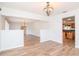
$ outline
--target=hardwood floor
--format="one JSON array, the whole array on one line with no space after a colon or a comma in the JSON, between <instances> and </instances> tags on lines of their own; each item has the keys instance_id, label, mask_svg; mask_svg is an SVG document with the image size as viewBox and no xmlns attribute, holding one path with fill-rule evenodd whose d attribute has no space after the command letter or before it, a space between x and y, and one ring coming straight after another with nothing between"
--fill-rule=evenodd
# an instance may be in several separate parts
<instances>
[{"instance_id":1,"label":"hardwood floor","mask_svg":"<svg viewBox=\"0 0 79 59\"><path fill-rule=\"evenodd\" d=\"M24 46L27 47L32 46L38 44L40 44L40 37L39 37L32 35L27 35L26 37L25 35Z\"/></svg>"},{"instance_id":2,"label":"hardwood floor","mask_svg":"<svg viewBox=\"0 0 79 59\"><path fill-rule=\"evenodd\" d=\"M76 48L73 48L68 46L64 46L56 42L53 42L53 41L46 41L47 42L39 43L39 39L37 37L38 41L32 40L33 38L36 38L31 36L32 39L30 39L31 40L34 42L29 44L30 41L28 41L28 44L26 44L27 41L25 40L25 46L24 47L16 48L15 49L7 50L7 51L0 52L0 56L78 56L79 55L79 49ZM29 37L29 36L28 36ZM28 40L29 40L29 39ZM35 41L35 42L34 41Z\"/></svg>"}]
</instances>

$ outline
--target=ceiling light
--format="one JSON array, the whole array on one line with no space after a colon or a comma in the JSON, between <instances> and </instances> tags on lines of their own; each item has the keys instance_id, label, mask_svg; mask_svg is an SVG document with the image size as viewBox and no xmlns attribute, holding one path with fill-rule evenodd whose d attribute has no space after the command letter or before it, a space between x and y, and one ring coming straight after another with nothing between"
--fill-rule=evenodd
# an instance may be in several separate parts
<instances>
[{"instance_id":1,"label":"ceiling light","mask_svg":"<svg viewBox=\"0 0 79 59\"><path fill-rule=\"evenodd\" d=\"M46 11L47 16L50 16L54 9L52 9L54 8L50 6L50 2L46 2L47 5L46 6L44 9L45 13Z\"/></svg>"}]
</instances>

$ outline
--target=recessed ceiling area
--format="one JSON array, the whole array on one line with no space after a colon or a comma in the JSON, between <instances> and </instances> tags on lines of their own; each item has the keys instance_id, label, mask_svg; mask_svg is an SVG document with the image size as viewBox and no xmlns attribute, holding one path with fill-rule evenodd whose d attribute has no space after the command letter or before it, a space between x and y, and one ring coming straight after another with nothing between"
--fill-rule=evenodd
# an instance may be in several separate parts
<instances>
[{"instance_id":1,"label":"recessed ceiling area","mask_svg":"<svg viewBox=\"0 0 79 59\"><path fill-rule=\"evenodd\" d=\"M30 22L34 22L32 20L24 18L18 17L6 16L5 17L8 21L9 22L28 22L26 23Z\"/></svg>"},{"instance_id":2,"label":"recessed ceiling area","mask_svg":"<svg viewBox=\"0 0 79 59\"><path fill-rule=\"evenodd\" d=\"M36 14L40 14L41 15L46 16L43 9L46 5L46 2L0 2L0 6L2 7L6 7L19 10L31 12ZM79 2L50 2L50 5L54 8L54 12L52 13L53 15L60 14L65 11L67 12L70 11L74 10L79 8Z\"/></svg>"},{"instance_id":3,"label":"recessed ceiling area","mask_svg":"<svg viewBox=\"0 0 79 59\"><path fill-rule=\"evenodd\" d=\"M41 22L40 20L36 20L25 18L18 17L8 16L4 16L6 20L10 23L13 23L11 22L16 23L25 23L23 22L30 24L28 23L40 22ZM43 22L45 22L45 21L41 21Z\"/></svg>"}]
</instances>

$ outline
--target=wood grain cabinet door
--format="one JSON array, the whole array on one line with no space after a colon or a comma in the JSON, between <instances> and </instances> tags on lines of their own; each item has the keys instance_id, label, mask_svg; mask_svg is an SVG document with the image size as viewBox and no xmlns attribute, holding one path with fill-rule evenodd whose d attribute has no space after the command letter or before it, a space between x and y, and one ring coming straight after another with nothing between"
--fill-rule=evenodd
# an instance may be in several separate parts
<instances>
[{"instance_id":1,"label":"wood grain cabinet door","mask_svg":"<svg viewBox=\"0 0 79 59\"><path fill-rule=\"evenodd\" d=\"M75 32L63 32L63 44L65 45L72 46L70 47L74 46L75 48Z\"/></svg>"}]
</instances>

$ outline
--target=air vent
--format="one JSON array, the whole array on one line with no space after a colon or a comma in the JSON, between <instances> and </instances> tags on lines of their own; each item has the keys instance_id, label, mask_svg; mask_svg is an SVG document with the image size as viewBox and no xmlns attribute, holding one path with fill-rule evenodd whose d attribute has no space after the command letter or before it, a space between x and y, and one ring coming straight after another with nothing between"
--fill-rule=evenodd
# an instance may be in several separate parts
<instances>
[{"instance_id":1,"label":"air vent","mask_svg":"<svg viewBox=\"0 0 79 59\"><path fill-rule=\"evenodd\" d=\"M62 13L67 13L67 11L63 11Z\"/></svg>"}]
</instances>

